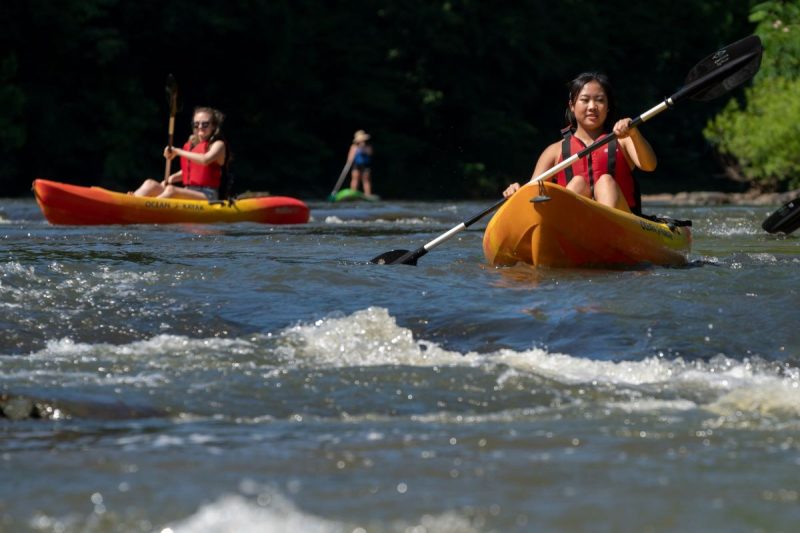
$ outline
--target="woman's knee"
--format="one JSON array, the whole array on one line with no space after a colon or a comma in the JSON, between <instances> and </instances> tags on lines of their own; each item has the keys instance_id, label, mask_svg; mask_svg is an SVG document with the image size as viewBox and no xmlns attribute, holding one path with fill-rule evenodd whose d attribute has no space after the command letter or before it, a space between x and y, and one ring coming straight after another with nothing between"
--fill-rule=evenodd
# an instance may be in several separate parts
<instances>
[{"instance_id":1,"label":"woman's knee","mask_svg":"<svg viewBox=\"0 0 800 533\"><path fill-rule=\"evenodd\" d=\"M618 186L614 178L609 174L603 174L598 178L596 182L596 186L612 187L618 187Z\"/></svg>"},{"instance_id":2,"label":"woman's knee","mask_svg":"<svg viewBox=\"0 0 800 533\"><path fill-rule=\"evenodd\" d=\"M571 191L581 195L591 197L591 190L586 181L582 176L574 176L567 185L567 189Z\"/></svg>"},{"instance_id":3,"label":"woman's knee","mask_svg":"<svg viewBox=\"0 0 800 533\"><path fill-rule=\"evenodd\" d=\"M595 194L616 195L621 195L621 190L613 177L607 173L598 178L594 186Z\"/></svg>"},{"instance_id":4,"label":"woman's knee","mask_svg":"<svg viewBox=\"0 0 800 533\"><path fill-rule=\"evenodd\" d=\"M140 188L140 190L154 191L162 188L161 183L151 178L145 180Z\"/></svg>"},{"instance_id":5,"label":"woman's knee","mask_svg":"<svg viewBox=\"0 0 800 533\"><path fill-rule=\"evenodd\" d=\"M605 174L600 177L595 185L595 196L598 201L609 206L626 211L630 211L623 193L615 179L610 174Z\"/></svg>"},{"instance_id":6,"label":"woman's knee","mask_svg":"<svg viewBox=\"0 0 800 533\"><path fill-rule=\"evenodd\" d=\"M133 194L137 196L155 196L159 194L162 190L161 183L154 180L147 178L142 184Z\"/></svg>"},{"instance_id":7,"label":"woman's knee","mask_svg":"<svg viewBox=\"0 0 800 533\"><path fill-rule=\"evenodd\" d=\"M176 187L173 185L167 185L164 189L159 196L159 197L163 198L167 198L172 196L174 195L176 191Z\"/></svg>"}]
</instances>

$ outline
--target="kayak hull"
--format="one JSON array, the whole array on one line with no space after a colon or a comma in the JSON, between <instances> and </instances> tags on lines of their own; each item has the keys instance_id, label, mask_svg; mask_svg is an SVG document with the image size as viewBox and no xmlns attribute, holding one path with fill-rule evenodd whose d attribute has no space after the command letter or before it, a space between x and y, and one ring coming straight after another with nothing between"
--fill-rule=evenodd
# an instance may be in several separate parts
<instances>
[{"instance_id":1,"label":"kayak hull","mask_svg":"<svg viewBox=\"0 0 800 533\"><path fill-rule=\"evenodd\" d=\"M593 200L576 194L556 184L543 183L544 192L549 201L533 202L540 194L539 184L531 184L522 188L504 203L488 224L483 239L484 254L489 263L496 266L506 266L521 262L536 266L561 267L631 267L648 265L675 266L685 265L691 246L691 231L689 227L654 221L602 205Z\"/></svg>"},{"instance_id":2,"label":"kayak hull","mask_svg":"<svg viewBox=\"0 0 800 533\"><path fill-rule=\"evenodd\" d=\"M272 196L237 200L230 204L226 202L211 203L201 200L167 199L140 197L112 191L99 187L84 187L37 178L33 183L33 189L37 202L45 217L51 224L70 225L201 223L219 223L252 222L272 224L300 224L309 221L309 208L301 201L290 197Z\"/></svg>"}]
</instances>

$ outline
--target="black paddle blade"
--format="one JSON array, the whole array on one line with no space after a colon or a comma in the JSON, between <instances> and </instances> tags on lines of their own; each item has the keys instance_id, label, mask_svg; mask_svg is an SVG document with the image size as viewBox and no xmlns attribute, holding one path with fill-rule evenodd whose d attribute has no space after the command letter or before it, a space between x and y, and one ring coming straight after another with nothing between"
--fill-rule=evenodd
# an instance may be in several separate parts
<instances>
[{"instance_id":1,"label":"black paddle blade","mask_svg":"<svg viewBox=\"0 0 800 533\"><path fill-rule=\"evenodd\" d=\"M404 264L416 266L419 255L406 250L399 249L401 250L393 250L382 254L370 260L371 263L383 265Z\"/></svg>"},{"instance_id":2,"label":"black paddle blade","mask_svg":"<svg viewBox=\"0 0 800 533\"><path fill-rule=\"evenodd\" d=\"M757 35L752 35L726 46L710 55L694 66L687 76L685 83L688 87L705 77L709 77L709 85L692 93L690 98L700 101L709 101L737 87L753 77L760 68L763 50L761 39ZM719 71L719 76L714 76L715 71Z\"/></svg>"},{"instance_id":3,"label":"black paddle blade","mask_svg":"<svg viewBox=\"0 0 800 533\"><path fill-rule=\"evenodd\" d=\"M165 88L167 96L167 99L170 110L170 115L176 115L178 108L178 87L177 82L175 78L172 74L168 74Z\"/></svg>"},{"instance_id":4,"label":"black paddle blade","mask_svg":"<svg viewBox=\"0 0 800 533\"><path fill-rule=\"evenodd\" d=\"M800 227L800 197L787 203L780 208L763 221L762 228L769 233L776 233L780 232L786 234L791 233Z\"/></svg>"}]
</instances>

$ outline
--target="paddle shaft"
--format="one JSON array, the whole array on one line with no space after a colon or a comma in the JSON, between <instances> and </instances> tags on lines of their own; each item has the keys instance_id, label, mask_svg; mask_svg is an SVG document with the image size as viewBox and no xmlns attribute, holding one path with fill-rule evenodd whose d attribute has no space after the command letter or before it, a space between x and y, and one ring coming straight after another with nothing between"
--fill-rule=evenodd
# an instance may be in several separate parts
<instances>
[{"instance_id":1,"label":"paddle shaft","mask_svg":"<svg viewBox=\"0 0 800 533\"><path fill-rule=\"evenodd\" d=\"M417 259L425 255L431 250L449 239L456 234L462 231L498 208L508 199L504 198L469 219L452 228L443 234L422 246L416 250L407 253L395 260L391 261L391 264L404 263L416 264Z\"/></svg>"},{"instance_id":2,"label":"paddle shaft","mask_svg":"<svg viewBox=\"0 0 800 533\"><path fill-rule=\"evenodd\" d=\"M168 126L168 146L171 152L173 145L175 123L175 119L177 112L177 84L171 73L167 79L167 90L169 97L170 114ZM165 165L165 170L164 181L166 185L170 176L172 159L167 159Z\"/></svg>"},{"instance_id":3,"label":"paddle shaft","mask_svg":"<svg viewBox=\"0 0 800 533\"><path fill-rule=\"evenodd\" d=\"M171 115L169 120L168 137L168 145L171 150L173 145L175 116ZM164 181L167 182L170 176L171 172L171 167L172 159L166 159Z\"/></svg>"},{"instance_id":4,"label":"paddle shaft","mask_svg":"<svg viewBox=\"0 0 800 533\"><path fill-rule=\"evenodd\" d=\"M346 176L349 171L353 161L352 159L348 159L345 164L341 173L334 187L329 196L332 197L336 195L340 188Z\"/></svg>"}]
</instances>

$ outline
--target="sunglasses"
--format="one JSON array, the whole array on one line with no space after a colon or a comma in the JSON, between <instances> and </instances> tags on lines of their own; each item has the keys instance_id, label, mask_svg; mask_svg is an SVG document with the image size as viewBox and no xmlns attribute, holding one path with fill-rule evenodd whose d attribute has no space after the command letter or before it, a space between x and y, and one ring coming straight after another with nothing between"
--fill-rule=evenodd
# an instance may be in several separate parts
<instances>
[{"instance_id":1,"label":"sunglasses","mask_svg":"<svg viewBox=\"0 0 800 533\"><path fill-rule=\"evenodd\" d=\"M201 128L204 129L209 127L210 123L209 121L203 121L201 122L193 122L192 124L195 129Z\"/></svg>"}]
</instances>

